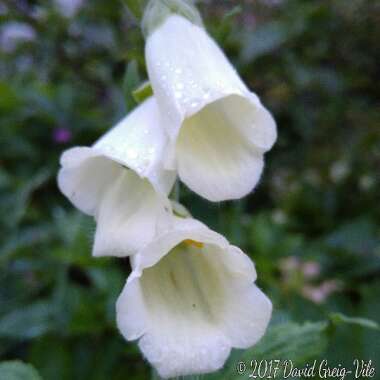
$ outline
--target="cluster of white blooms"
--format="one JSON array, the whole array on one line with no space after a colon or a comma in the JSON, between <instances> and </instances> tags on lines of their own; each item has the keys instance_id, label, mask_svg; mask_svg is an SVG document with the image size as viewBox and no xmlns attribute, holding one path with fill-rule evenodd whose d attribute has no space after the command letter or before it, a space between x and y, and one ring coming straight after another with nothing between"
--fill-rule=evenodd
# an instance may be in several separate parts
<instances>
[{"instance_id":1,"label":"cluster of white blooms","mask_svg":"<svg viewBox=\"0 0 380 380\"><path fill-rule=\"evenodd\" d=\"M250 258L220 235L190 216L179 216L178 207L168 197L177 176L193 191L211 201L238 199L252 191L262 174L264 153L272 147L276 138L276 124L255 94L249 91L216 43L206 33L199 18L181 7L183 0L170 0L177 6L169 9L166 1L151 0L143 20L146 37L146 62L154 96L147 99L91 147L75 147L63 153L58 180L60 189L81 212L94 216L97 224L93 248L93 256L130 257L132 271L116 304L117 325L126 340L137 340L142 353L163 378L216 371L223 366L232 348L246 348L255 344L263 335L270 319L272 306L270 301L255 284L256 270ZM186 3L192 12L197 11Z\"/></svg>"}]
</instances>

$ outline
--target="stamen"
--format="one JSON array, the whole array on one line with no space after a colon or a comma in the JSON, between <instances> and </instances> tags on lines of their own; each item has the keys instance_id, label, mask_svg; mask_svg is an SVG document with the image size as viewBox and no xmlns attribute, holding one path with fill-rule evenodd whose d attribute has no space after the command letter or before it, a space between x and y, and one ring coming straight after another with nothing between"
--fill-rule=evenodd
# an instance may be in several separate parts
<instances>
[{"instance_id":1,"label":"stamen","mask_svg":"<svg viewBox=\"0 0 380 380\"><path fill-rule=\"evenodd\" d=\"M187 240L184 240L184 242L186 245L193 246L200 249L201 248L203 248L204 244L200 242L193 240L189 239L185 239Z\"/></svg>"}]
</instances>

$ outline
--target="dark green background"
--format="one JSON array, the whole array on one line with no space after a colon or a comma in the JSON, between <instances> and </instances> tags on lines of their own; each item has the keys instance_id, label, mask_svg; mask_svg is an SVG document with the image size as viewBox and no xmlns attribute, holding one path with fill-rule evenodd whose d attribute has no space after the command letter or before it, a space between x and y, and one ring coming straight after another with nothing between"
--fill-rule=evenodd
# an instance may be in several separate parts
<instances>
[{"instance_id":1,"label":"dark green background","mask_svg":"<svg viewBox=\"0 0 380 380\"><path fill-rule=\"evenodd\" d=\"M265 344L272 340L293 352L281 351L284 357L295 355L299 362L327 357L332 364L350 364L354 358L373 359L380 374L380 333L362 326L368 322L341 323L335 312L379 321L380 309L380 139L379 70L380 8L378 2L369 0L334 0L330 1L294 0L221 1L213 0L199 3L207 29L222 46L249 86L273 113L278 123L279 138L274 148L266 157L266 168L260 184L252 195L240 201L214 204L204 201L181 186L181 201L200 219L241 247L256 263L260 285L274 303L273 325L266 340L248 355L276 359L280 351L265 351ZM133 343L126 343L115 328L115 301L129 272L128 259L97 259L90 257L94 226L92 219L81 215L59 192L55 183L59 157L62 151L73 145L89 145L135 106L131 92L146 76L143 53L144 43L137 23L120 1L88 0L72 18L63 17L52 1L6 1L0 16L0 32L10 20L26 23L35 29L36 39L5 50L0 47L0 360L19 359L32 364L46 380L90 380L148 379L151 371ZM307 297L306 290L319 291L325 284L334 284L335 291L317 303ZM328 323L317 329L315 338L303 324L308 321ZM71 139L64 144L55 137L60 130L70 131ZM321 271L313 277L308 276L304 266L310 262ZM226 379L242 378L232 370Z\"/></svg>"}]
</instances>

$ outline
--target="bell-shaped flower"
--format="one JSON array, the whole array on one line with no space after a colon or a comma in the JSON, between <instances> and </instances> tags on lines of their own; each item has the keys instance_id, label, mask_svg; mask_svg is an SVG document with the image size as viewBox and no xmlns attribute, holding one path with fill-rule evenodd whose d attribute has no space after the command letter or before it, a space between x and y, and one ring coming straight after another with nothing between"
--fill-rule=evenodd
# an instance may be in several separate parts
<instances>
[{"instance_id":1,"label":"bell-shaped flower","mask_svg":"<svg viewBox=\"0 0 380 380\"><path fill-rule=\"evenodd\" d=\"M155 98L150 98L140 105L100 139L91 147L75 147L64 152L61 158L61 168L58 177L58 184L60 189L79 210L94 217L97 223L93 252L93 256L128 256L152 239L159 224L164 222L170 206L167 196L175 180L175 173L162 169L162 156L166 148L167 138L159 122L159 113Z\"/></svg>"},{"instance_id":2,"label":"bell-shaped flower","mask_svg":"<svg viewBox=\"0 0 380 380\"><path fill-rule=\"evenodd\" d=\"M145 53L149 77L159 106L165 120L164 124L171 141L166 163L167 167L176 168L181 179L190 189L209 200L216 201L240 198L251 192L259 180L263 169L263 154L272 147L276 139L276 126L275 121L256 95L249 90L219 47L199 23L196 24L177 14L163 16L157 10L146 13L145 22L147 35ZM155 4L166 3L158 0Z\"/></svg>"},{"instance_id":3,"label":"bell-shaped flower","mask_svg":"<svg viewBox=\"0 0 380 380\"><path fill-rule=\"evenodd\" d=\"M139 347L145 356L163 378L216 371L223 366L232 348L247 348L255 344L263 335L270 319L272 306L270 301L254 283L256 276L254 264L240 249L229 244L225 238L194 219L174 217L172 226L158 234L154 240L131 258L133 270L117 302L117 324L124 337L128 340L139 340Z\"/></svg>"}]
</instances>

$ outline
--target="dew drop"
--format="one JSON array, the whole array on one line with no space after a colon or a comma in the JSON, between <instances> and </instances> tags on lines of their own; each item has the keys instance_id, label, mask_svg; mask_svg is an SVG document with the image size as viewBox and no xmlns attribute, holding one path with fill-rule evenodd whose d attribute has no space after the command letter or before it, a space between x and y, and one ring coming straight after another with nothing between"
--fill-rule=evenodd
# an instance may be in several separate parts
<instances>
[{"instance_id":1,"label":"dew drop","mask_svg":"<svg viewBox=\"0 0 380 380\"><path fill-rule=\"evenodd\" d=\"M204 99L206 100L210 98L210 94L211 93L208 92L204 93L203 98Z\"/></svg>"},{"instance_id":2,"label":"dew drop","mask_svg":"<svg viewBox=\"0 0 380 380\"><path fill-rule=\"evenodd\" d=\"M128 156L132 159L136 159L138 156L138 154L136 150L134 149L132 149L128 151Z\"/></svg>"}]
</instances>

